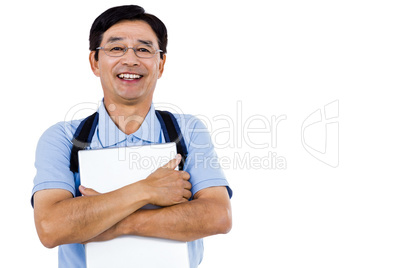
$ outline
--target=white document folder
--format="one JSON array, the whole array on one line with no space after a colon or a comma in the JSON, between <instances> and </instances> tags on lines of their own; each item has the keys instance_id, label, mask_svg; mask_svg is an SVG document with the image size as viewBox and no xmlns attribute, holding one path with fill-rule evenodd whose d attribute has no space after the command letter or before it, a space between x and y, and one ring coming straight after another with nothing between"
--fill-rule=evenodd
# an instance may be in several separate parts
<instances>
[{"instance_id":1,"label":"white document folder","mask_svg":"<svg viewBox=\"0 0 402 268\"><path fill-rule=\"evenodd\" d=\"M93 150L82 150L78 152L81 184L102 193L109 192L140 180L144 179L158 168L174 158L176 154L176 147L175 143L166 143L141 146ZM86 256L87 268L108 268L112 267L121 268L189 268L189 260L187 243L183 242L164 239L133 236L122 236L109 241L101 242L94 242L86 244ZM155 206L147 205L143 209L156 208Z\"/></svg>"}]
</instances>

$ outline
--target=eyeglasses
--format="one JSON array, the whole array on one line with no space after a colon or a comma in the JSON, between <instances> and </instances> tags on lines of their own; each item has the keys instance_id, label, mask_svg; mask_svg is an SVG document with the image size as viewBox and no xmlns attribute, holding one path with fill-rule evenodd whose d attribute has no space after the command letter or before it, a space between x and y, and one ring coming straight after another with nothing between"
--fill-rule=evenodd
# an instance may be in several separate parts
<instances>
[{"instance_id":1,"label":"eyeglasses","mask_svg":"<svg viewBox=\"0 0 402 268\"><path fill-rule=\"evenodd\" d=\"M162 50L158 50L150 44L140 44L133 47L128 47L123 44L117 43L109 43L104 46L105 47L99 47L95 49L103 50L106 54L107 55L113 57L120 57L124 55L128 50L129 49L133 49L134 52L137 57L142 58L151 58L155 56L155 54L160 53L158 52L163 52Z\"/></svg>"}]
</instances>

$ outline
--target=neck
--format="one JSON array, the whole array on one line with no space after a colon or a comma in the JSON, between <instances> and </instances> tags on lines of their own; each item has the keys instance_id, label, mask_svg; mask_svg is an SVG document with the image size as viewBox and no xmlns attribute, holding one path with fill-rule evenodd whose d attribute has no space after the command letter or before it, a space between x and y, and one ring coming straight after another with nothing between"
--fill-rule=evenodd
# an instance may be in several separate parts
<instances>
[{"instance_id":1,"label":"neck","mask_svg":"<svg viewBox=\"0 0 402 268\"><path fill-rule=\"evenodd\" d=\"M151 102L144 103L138 104L127 104L129 105L117 103L105 99L104 102L105 107L109 115L112 120L121 131L128 135L133 133L137 131L140 127L149 111L151 106Z\"/></svg>"}]
</instances>

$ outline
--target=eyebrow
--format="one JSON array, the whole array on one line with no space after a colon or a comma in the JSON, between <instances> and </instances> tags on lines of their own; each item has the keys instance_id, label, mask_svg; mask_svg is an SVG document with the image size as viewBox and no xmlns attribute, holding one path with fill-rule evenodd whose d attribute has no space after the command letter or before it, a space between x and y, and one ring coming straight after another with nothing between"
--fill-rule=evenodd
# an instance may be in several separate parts
<instances>
[{"instance_id":1,"label":"eyebrow","mask_svg":"<svg viewBox=\"0 0 402 268\"><path fill-rule=\"evenodd\" d=\"M153 42L148 40L137 40L141 43L147 45L153 45Z\"/></svg>"},{"instance_id":2,"label":"eyebrow","mask_svg":"<svg viewBox=\"0 0 402 268\"><path fill-rule=\"evenodd\" d=\"M119 37L110 37L107 41L106 43L109 43L119 41L121 41L125 38Z\"/></svg>"},{"instance_id":3,"label":"eyebrow","mask_svg":"<svg viewBox=\"0 0 402 268\"><path fill-rule=\"evenodd\" d=\"M118 41L122 41L126 38L120 37L113 37L113 36L109 38L106 43L112 43ZM153 45L153 42L149 40L144 40L138 39L137 41L143 44L148 45Z\"/></svg>"}]
</instances>

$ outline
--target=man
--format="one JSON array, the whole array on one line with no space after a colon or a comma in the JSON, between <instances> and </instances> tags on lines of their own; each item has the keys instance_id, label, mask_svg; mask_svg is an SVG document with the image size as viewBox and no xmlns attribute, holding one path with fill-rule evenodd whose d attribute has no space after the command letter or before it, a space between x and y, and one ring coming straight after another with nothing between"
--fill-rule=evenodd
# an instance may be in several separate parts
<instances>
[{"instance_id":1,"label":"man","mask_svg":"<svg viewBox=\"0 0 402 268\"><path fill-rule=\"evenodd\" d=\"M79 185L79 173L70 172L70 158L73 136L81 120L75 120L54 125L43 134L38 143L35 165L37 169L32 196L36 228L41 242L48 248L59 246L59 267L85 267L84 244L91 241L103 241L112 239L122 235L133 235L164 238L189 242L189 255L192 268L197 267L201 261L203 251L202 238L211 235L230 232L231 226L231 208L230 204L231 190L221 170L216 164L216 155L204 125L196 117L175 115L177 119L187 146L188 154L183 171L174 170L181 160L180 154L142 181L131 184L112 192L101 194L92 189ZM103 13L94 21L90 33L90 62L93 73L100 78L105 98L99 108L99 121L89 149L131 146L165 142L162 133L160 124L156 118L152 100L157 81L162 76L166 59L167 32L164 24L156 17L146 13L140 6L122 6L109 9ZM140 210L141 207L148 203L164 207L156 210Z\"/></svg>"}]
</instances>

